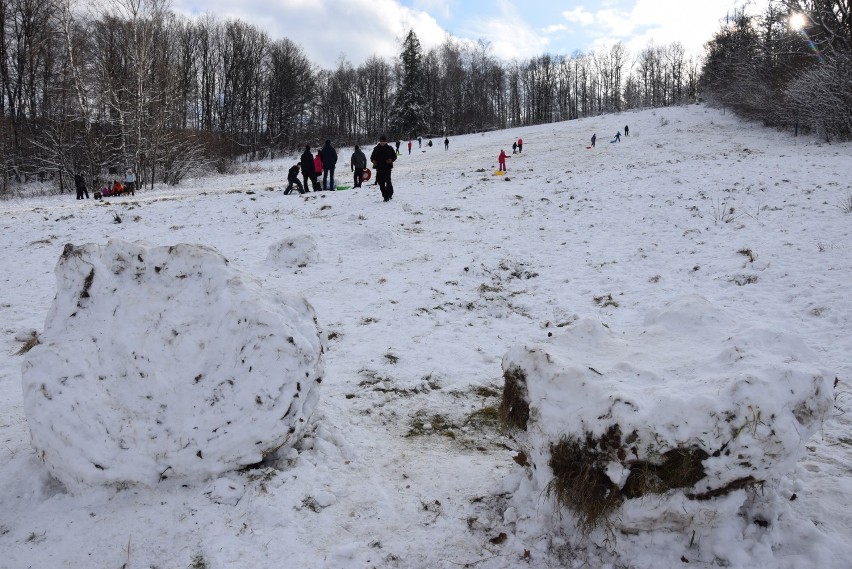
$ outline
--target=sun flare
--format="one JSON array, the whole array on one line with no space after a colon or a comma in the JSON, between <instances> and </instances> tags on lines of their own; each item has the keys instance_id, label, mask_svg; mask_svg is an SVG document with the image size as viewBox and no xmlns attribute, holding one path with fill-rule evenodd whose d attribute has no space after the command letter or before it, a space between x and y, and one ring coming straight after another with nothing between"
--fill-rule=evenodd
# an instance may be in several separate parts
<instances>
[{"instance_id":1,"label":"sun flare","mask_svg":"<svg viewBox=\"0 0 852 569\"><path fill-rule=\"evenodd\" d=\"M795 13L790 16L789 21L789 25L791 29L796 31L800 30L804 28L807 22L805 15L801 13Z\"/></svg>"}]
</instances>

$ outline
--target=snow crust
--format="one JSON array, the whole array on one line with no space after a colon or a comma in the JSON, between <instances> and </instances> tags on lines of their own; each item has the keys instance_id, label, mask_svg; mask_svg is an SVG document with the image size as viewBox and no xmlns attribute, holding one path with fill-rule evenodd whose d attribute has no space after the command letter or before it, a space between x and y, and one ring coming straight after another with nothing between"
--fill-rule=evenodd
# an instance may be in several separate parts
<instances>
[{"instance_id":1,"label":"snow crust","mask_svg":"<svg viewBox=\"0 0 852 569\"><path fill-rule=\"evenodd\" d=\"M317 402L323 371L323 345L313 309L304 298L266 292L257 282L231 267L221 253L202 245L153 246L114 239L104 244L66 245L55 268L57 291L37 346L26 355L22 370L25 411L35 449L54 477L74 491L97 484L154 486L167 479L202 480L258 462L274 452L287 450L299 439Z\"/></svg>"}]
</instances>

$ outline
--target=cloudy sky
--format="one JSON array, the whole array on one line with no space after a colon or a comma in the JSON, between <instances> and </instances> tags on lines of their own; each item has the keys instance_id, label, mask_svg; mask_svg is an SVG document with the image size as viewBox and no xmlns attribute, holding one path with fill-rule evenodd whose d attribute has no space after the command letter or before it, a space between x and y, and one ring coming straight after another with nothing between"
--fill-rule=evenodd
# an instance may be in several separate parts
<instances>
[{"instance_id":1,"label":"cloudy sky","mask_svg":"<svg viewBox=\"0 0 852 569\"><path fill-rule=\"evenodd\" d=\"M287 37L300 45L313 62L325 68L334 68L341 55L356 66L372 55L389 58L398 55L400 40L408 29L414 29L424 48L428 49L441 43L448 35L472 41L484 40L490 43L494 55L507 60L543 54L570 54L576 51L588 52L622 41L633 54L653 41L660 45L679 40L690 53L699 53L703 45L719 27L720 19L743 0L376 0L173 0L172 9L181 14L212 13L221 19L238 18L264 29L273 39ZM768 0L753 0L753 10L765 5Z\"/></svg>"}]
</instances>

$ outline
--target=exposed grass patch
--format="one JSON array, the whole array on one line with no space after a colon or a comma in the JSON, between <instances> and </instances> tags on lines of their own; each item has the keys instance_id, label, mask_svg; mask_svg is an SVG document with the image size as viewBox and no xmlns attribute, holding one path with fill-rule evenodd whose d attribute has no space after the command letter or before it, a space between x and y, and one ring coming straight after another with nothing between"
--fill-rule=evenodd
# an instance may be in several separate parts
<instances>
[{"instance_id":1,"label":"exposed grass patch","mask_svg":"<svg viewBox=\"0 0 852 569\"><path fill-rule=\"evenodd\" d=\"M16 355L22 355L26 353L31 350L35 346L40 344L38 333L36 331L32 331L30 337L25 341L23 343L20 349L16 353Z\"/></svg>"},{"instance_id":2,"label":"exposed grass patch","mask_svg":"<svg viewBox=\"0 0 852 569\"><path fill-rule=\"evenodd\" d=\"M393 364L397 364L399 360L399 357L389 352L387 352L383 356L388 363Z\"/></svg>"},{"instance_id":3,"label":"exposed grass patch","mask_svg":"<svg viewBox=\"0 0 852 569\"><path fill-rule=\"evenodd\" d=\"M498 410L501 421L508 427L526 430L530 412L527 399L528 395L526 383L526 377L521 367L514 367L504 372L504 386L502 400Z\"/></svg>"},{"instance_id":4,"label":"exposed grass patch","mask_svg":"<svg viewBox=\"0 0 852 569\"><path fill-rule=\"evenodd\" d=\"M748 258L749 262L753 262L752 263L756 260L756 256L753 251L749 248L744 248L738 251L737 252L737 253L744 256Z\"/></svg>"},{"instance_id":5,"label":"exposed grass patch","mask_svg":"<svg viewBox=\"0 0 852 569\"><path fill-rule=\"evenodd\" d=\"M416 413L412 418L409 430L404 437L414 437L428 435L442 435L452 439L456 439L456 433L458 426L453 423L444 415L437 413L429 415L427 411L421 410Z\"/></svg>"},{"instance_id":6,"label":"exposed grass patch","mask_svg":"<svg viewBox=\"0 0 852 569\"><path fill-rule=\"evenodd\" d=\"M603 308L604 307L612 306L613 307L619 307L619 303L613 298L611 293L601 296L593 297L595 304Z\"/></svg>"},{"instance_id":7,"label":"exposed grass patch","mask_svg":"<svg viewBox=\"0 0 852 569\"><path fill-rule=\"evenodd\" d=\"M731 278L732 282L739 286L743 286L756 283L758 279L757 275L736 275Z\"/></svg>"}]
</instances>

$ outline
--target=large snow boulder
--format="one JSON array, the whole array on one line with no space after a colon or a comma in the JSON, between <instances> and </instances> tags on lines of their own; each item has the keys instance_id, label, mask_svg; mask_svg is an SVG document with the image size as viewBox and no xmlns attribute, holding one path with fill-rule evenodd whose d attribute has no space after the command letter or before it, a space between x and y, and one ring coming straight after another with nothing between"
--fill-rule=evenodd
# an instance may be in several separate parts
<instances>
[{"instance_id":1,"label":"large snow boulder","mask_svg":"<svg viewBox=\"0 0 852 569\"><path fill-rule=\"evenodd\" d=\"M573 513L576 524L587 532L600 527L631 532L660 529L682 530L704 524L723 524L744 505L750 487L771 491L785 474L792 472L809 439L833 405L833 376L821 367L814 354L797 338L785 332L741 325L699 296L682 298L648 317L643 327L634 334L617 333L592 320L581 320L543 346L513 348L503 358L505 385L501 411L506 421L523 431L518 435L525 448L518 461L528 464L530 509L534 510L542 491Z\"/></svg>"},{"instance_id":2,"label":"large snow boulder","mask_svg":"<svg viewBox=\"0 0 852 569\"><path fill-rule=\"evenodd\" d=\"M112 239L105 245L66 246L56 266L57 292L36 347L27 354L22 370L24 404L34 447L53 475L73 491L92 485L155 485L167 478L185 481L202 480L261 461L274 452L288 450L298 439L317 402L323 371L324 346L313 309L305 299L266 291L250 277L235 270L219 252L201 245L149 246Z\"/></svg>"}]
</instances>

